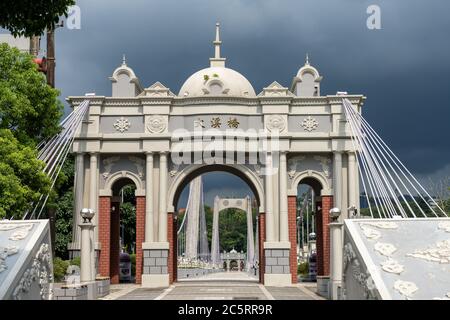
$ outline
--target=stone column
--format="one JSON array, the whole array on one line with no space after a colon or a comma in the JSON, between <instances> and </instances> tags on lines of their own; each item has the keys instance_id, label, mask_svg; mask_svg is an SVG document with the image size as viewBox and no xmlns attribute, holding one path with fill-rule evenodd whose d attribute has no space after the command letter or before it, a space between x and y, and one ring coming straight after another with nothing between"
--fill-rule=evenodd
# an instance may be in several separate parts
<instances>
[{"instance_id":1,"label":"stone column","mask_svg":"<svg viewBox=\"0 0 450 320\"><path fill-rule=\"evenodd\" d=\"M167 219L168 221L167 212L167 152L161 152L160 155L160 185L159 183L160 189L159 218L159 242L168 242L167 233Z\"/></svg>"},{"instance_id":2,"label":"stone column","mask_svg":"<svg viewBox=\"0 0 450 320\"><path fill-rule=\"evenodd\" d=\"M349 153L348 154L348 192L349 206L353 206L357 207L357 200L358 194L356 184L358 178L355 153L351 152ZM341 208L342 212L347 212L346 208Z\"/></svg>"},{"instance_id":3,"label":"stone column","mask_svg":"<svg viewBox=\"0 0 450 320\"><path fill-rule=\"evenodd\" d=\"M334 198L334 202L337 206L341 206L342 202L342 191L343 193L342 186L343 186L342 179L342 153L339 151L335 151L334 154L333 169L333 173L334 177L333 182ZM324 211L324 215L329 213Z\"/></svg>"},{"instance_id":4,"label":"stone column","mask_svg":"<svg viewBox=\"0 0 450 320\"><path fill-rule=\"evenodd\" d=\"M99 220L98 207L97 203L98 203L97 193L98 183L98 153L90 153L90 184L89 203L89 207L95 211L95 215L93 219L93 224L97 227L92 231L94 235L93 240L94 249L91 253L91 260L94 265L96 260L95 253L95 245L98 240L98 222ZM95 267L93 272L95 277L96 272Z\"/></svg>"},{"instance_id":5,"label":"stone column","mask_svg":"<svg viewBox=\"0 0 450 320\"><path fill-rule=\"evenodd\" d=\"M154 235L153 211L153 153L149 151L146 155L146 190L145 213L145 242L155 242Z\"/></svg>"},{"instance_id":6,"label":"stone column","mask_svg":"<svg viewBox=\"0 0 450 320\"><path fill-rule=\"evenodd\" d=\"M91 153L90 156L90 182L89 203L89 208L93 209L94 210L96 214L94 217L93 221L94 225L98 225L98 217L97 198L97 190L98 186L97 182L98 178L97 170L98 164L98 153ZM97 231L96 234L97 236Z\"/></svg>"},{"instance_id":7,"label":"stone column","mask_svg":"<svg viewBox=\"0 0 450 320\"><path fill-rule=\"evenodd\" d=\"M339 289L342 285L343 259L342 231L343 223L337 222L333 222L329 224L330 232L330 265L331 295L331 299L336 301L339 297Z\"/></svg>"},{"instance_id":8,"label":"stone column","mask_svg":"<svg viewBox=\"0 0 450 320\"><path fill-rule=\"evenodd\" d=\"M272 172L273 168L272 161L272 154L268 151L266 158L266 168L265 187L266 209L266 218L266 241L271 242L275 242L274 233L274 228L273 205L273 179Z\"/></svg>"},{"instance_id":9,"label":"stone column","mask_svg":"<svg viewBox=\"0 0 450 320\"><path fill-rule=\"evenodd\" d=\"M91 237L91 231L94 227L91 222L83 222L78 225L81 229L81 251L80 249L81 259L80 278L81 282L88 282L93 281L91 267L93 262L91 259L91 254L94 250L94 243Z\"/></svg>"},{"instance_id":10,"label":"stone column","mask_svg":"<svg viewBox=\"0 0 450 320\"><path fill-rule=\"evenodd\" d=\"M74 207L73 220L72 245L72 249L79 250L80 248L80 231L79 227L80 221L80 213L83 208L84 183L84 153L76 153L75 176L74 182L75 196Z\"/></svg>"},{"instance_id":11,"label":"stone column","mask_svg":"<svg viewBox=\"0 0 450 320\"><path fill-rule=\"evenodd\" d=\"M288 218L288 209L287 186L287 167L286 152L280 152L279 176L279 181L280 187L279 185L280 203L280 241L285 242L289 241Z\"/></svg>"}]
</instances>

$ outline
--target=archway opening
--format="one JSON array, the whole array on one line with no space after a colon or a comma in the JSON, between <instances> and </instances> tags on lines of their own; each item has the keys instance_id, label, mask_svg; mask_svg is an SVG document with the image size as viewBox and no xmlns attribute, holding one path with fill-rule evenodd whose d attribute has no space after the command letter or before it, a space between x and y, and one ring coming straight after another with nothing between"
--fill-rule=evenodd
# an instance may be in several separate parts
<instances>
[{"instance_id":1,"label":"archway opening","mask_svg":"<svg viewBox=\"0 0 450 320\"><path fill-rule=\"evenodd\" d=\"M132 180L128 178L121 178L114 183L112 187L110 230L110 271L111 283L128 282L135 282L136 278L136 199L135 194L136 186Z\"/></svg>"},{"instance_id":2,"label":"archway opening","mask_svg":"<svg viewBox=\"0 0 450 320\"><path fill-rule=\"evenodd\" d=\"M323 237L324 227L323 229L322 203L322 199L321 195L323 187L320 181L313 177L305 177L299 181L297 188L296 207L296 244L297 276L299 281L304 282L317 280L317 275L323 275L324 256L323 252L324 246Z\"/></svg>"},{"instance_id":3,"label":"archway opening","mask_svg":"<svg viewBox=\"0 0 450 320\"><path fill-rule=\"evenodd\" d=\"M258 282L259 251L258 247L260 242L257 223L259 208L259 196L255 192L256 188L242 173L236 174L237 170L230 170L225 170L203 168L188 175L178 188L175 194L174 205L176 216L176 241L177 281L185 279L213 280L219 277L233 277L230 270L247 273L247 278L240 276L240 280L245 279ZM202 213L204 217L204 227L202 230ZM236 262L231 270L231 260ZM189 222L197 227L192 228Z\"/></svg>"}]
</instances>

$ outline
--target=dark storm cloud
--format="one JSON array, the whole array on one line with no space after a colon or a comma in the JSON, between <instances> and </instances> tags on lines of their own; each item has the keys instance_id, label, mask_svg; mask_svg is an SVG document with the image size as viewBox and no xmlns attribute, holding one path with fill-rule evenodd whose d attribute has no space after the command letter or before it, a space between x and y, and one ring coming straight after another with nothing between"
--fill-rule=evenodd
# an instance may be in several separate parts
<instances>
[{"instance_id":1,"label":"dark storm cloud","mask_svg":"<svg viewBox=\"0 0 450 320\"><path fill-rule=\"evenodd\" d=\"M126 54L128 63L135 71L145 87L159 80L177 94L185 79L195 71L208 65L208 59L213 53L214 22L220 21L222 25L223 54L227 59L227 65L243 73L253 84L257 92L275 80L287 86L304 61L305 52L309 52L312 62L323 75L322 90L323 94L333 94L339 90L365 94L368 98L364 108L364 115L373 126L412 171L423 177L443 169L448 173L450 154L449 142L450 98L450 45L448 40L450 3L446 0L422 1L405 0L365 1L334 0L282 1L193 0L181 1L126 1L97 0L93 1L78 1L82 13L81 30L60 29L57 33L57 85L62 91L62 96L78 95L93 91L101 95L111 95L111 90L108 78L121 61L122 53ZM382 30L371 31L366 28L366 8L373 3L381 7Z\"/></svg>"}]
</instances>

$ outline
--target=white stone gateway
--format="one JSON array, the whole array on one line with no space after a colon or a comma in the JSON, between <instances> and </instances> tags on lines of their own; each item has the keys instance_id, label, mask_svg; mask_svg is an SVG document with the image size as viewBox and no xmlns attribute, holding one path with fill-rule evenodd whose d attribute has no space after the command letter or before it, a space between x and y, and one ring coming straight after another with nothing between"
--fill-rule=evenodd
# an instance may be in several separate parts
<instances>
[{"instance_id":1,"label":"white stone gateway","mask_svg":"<svg viewBox=\"0 0 450 320\"><path fill-rule=\"evenodd\" d=\"M53 273L52 253L49 224L48 220L34 220L18 221L2 220L0 223L0 300L48 300L52 298Z\"/></svg>"},{"instance_id":2,"label":"white stone gateway","mask_svg":"<svg viewBox=\"0 0 450 320\"><path fill-rule=\"evenodd\" d=\"M345 219L344 226L343 280L340 299L354 300L367 299L400 300L419 300L446 299L450 286L450 236L442 226L450 223L450 218L416 218L414 219L396 219L395 221L382 219L377 219L375 224L373 219ZM377 228L378 237L374 237L366 231L368 225Z\"/></svg>"}]
</instances>

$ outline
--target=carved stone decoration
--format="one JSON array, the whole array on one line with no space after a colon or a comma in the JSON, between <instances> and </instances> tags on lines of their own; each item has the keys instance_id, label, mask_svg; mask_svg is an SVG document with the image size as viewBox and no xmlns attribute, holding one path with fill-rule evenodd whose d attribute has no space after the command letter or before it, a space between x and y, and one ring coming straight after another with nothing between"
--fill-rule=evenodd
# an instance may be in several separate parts
<instances>
[{"instance_id":1,"label":"carved stone decoration","mask_svg":"<svg viewBox=\"0 0 450 320\"><path fill-rule=\"evenodd\" d=\"M320 162L321 166L322 166L322 170L325 176L329 179L330 177L330 169L331 159L327 157L323 156L314 156L314 159Z\"/></svg>"},{"instance_id":2,"label":"carved stone decoration","mask_svg":"<svg viewBox=\"0 0 450 320\"><path fill-rule=\"evenodd\" d=\"M363 232L363 233L366 237L367 238L371 240L376 240L380 238L381 237L381 233L378 231L374 229L368 227L363 224L360 225L360 226Z\"/></svg>"},{"instance_id":3,"label":"carved stone decoration","mask_svg":"<svg viewBox=\"0 0 450 320\"><path fill-rule=\"evenodd\" d=\"M266 128L269 132L282 132L284 131L286 127L286 123L284 118L282 116L278 115L270 115L267 121Z\"/></svg>"},{"instance_id":4,"label":"carved stone decoration","mask_svg":"<svg viewBox=\"0 0 450 320\"><path fill-rule=\"evenodd\" d=\"M390 257L397 249L395 246L389 243L387 243L377 242L374 246L375 251L376 251L385 256Z\"/></svg>"},{"instance_id":5,"label":"carved stone decoration","mask_svg":"<svg viewBox=\"0 0 450 320\"><path fill-rule=\"evenodd\" d=\"M125 117L120 117L120 118L116 120L116 121L113 125L115 129L121 133L125 132L126 131L130 128L131 124L128 119L124 118Z\"/></svg>"},{"instance_id":6,"label":"carved stone decoration","mask_svg":"<svg viewBox=\"0 0 450 320\"><path fill-rule=\"evenodd\" d=\"M8 246L6 247L0 247L0 273L7 269L6 260L8 257L13 255L17 253L18 251L18 247L16 246Z\"/></svg>"},{"instance_id":7,"label":"carved stone decoration","mask_svg":"<svg viewBox=\"0 0 450 320\"><path fill-rule=\"evenodd\" d=\"M294 178L297 171L297 161L302 161L307 157L303 156L298 156L288 160L288 175L290 179L292 179Z\"/></svg>"},{"instance_id":8,"label":"carved stone decoration","mask_svg":"<svg viewBox=\"0 0 450 320\"><path fill-rule=\"evenodd\" d=\"M157 115L152 115L154 116L150 116L147 122L147 128L149 132L154 133L162 133L166 130L167 126L167 122L165 118L163 116Z\"/></svg>"},{"instance_id":9,"label":"carved stone decoration","mask_svg":"<svg viewBox=\"0 0 450 320\"><path fill-rule=\"evenodd\" d=\"M178 174L179 169L179 165L177 165L173 167L169 172L169 176L172 178Z\"/></svg>"},{"instance_id":10,"label":"carved stone decoration","mask_svg":"<svg viewBox=\"0 0 450 320\"><path fill-rule=\"evenodd\" d=\"M24 294L28 293L31 287L34 282L38 281L40 289L40 293L41 299L48 300L50 297L50 284L53 280L53 274L51 264L51 257L49 245L47 243L43 243L40 247L33 260L32 266L25 271L21 279L13 292L12 296L14 300L21 300Z\"/></svg>"},{"instance_id":11,"label":"carved stone decoration","mask_svg":"<svg viewBox=\"0 0 450 320\"><path fill-rule=\"evenodd\" d=\"M26 238L33 226L33 224L22 224L19 228L19 229L14 232L10 235L9 240L16 241L22 240Z\"/></svg>"},{"instance_id":12,"label":"carved stone decoration","mask_svg":"<svg viewBox=\"0 0 450 320\"><path fill-rule=\"evenodd\" d=\"M348 267L351 267L352 273L353 278L360 284L364 292L366 299L376 299L376 287L371 276L369 272L363 271L361 265L353 248L351 244L349 243L344 245L344 252L343 259L344 257L343 269L344 276ZM347 294L344 280L343 293L343 299L346 299Z\"/></svg>"},{"instance_id":13,"label":"carved stone decoration","mask_svg":"<svg viewBox=\"0 0 450 320\"><path fill-rule=\"evenodd\" d=\"M301 124L304 130L310 132L316 130L319 124L316 119L310 116L306 117L308 118L304 118Z\"/></svg>"},{"instance_id":14,"label":"carved stone decoration","mask_svg":"<svg viewBox=\"0 0 450 320\"><path fill-rule=\"evenodd\" d=\"M398 263L396 260L392 259L389 258L389 259L383 262L381 262L382 269L387 272L397 274L401 274L404 270L404 266Z\"/></svg>"},{"instance_id":15,"label":"carved stone decoration","mask_svg":"<svg viewBox=\"0 0 450 320\"><path fill-rule=\"evenodd\" d=\"M393 222L384 221L381 221L377 222L364 222L365 225L368 225L376 227L382 229L397 229L398 227L398 225L397 224Z\"/></svg>"},{"instance_id":16,"label":"carved stone decoration","mask_svg":"<svg viewBox=\"0 0 450 320\"><path fill-rule=\"evenodd\" d=\"M450 263L450 240L443 240L445 241L440 241L436 243L433 247L427 249L421 250L416 250L412 253L408 253L407 256L421 259L432 262L437 262L443 264Z\"/></svg>"},{"instance_id":17,"label":"carved stone decoration","mask_svg":"<svg viewBox=\"0 0 450 320\"><path fill-rule=\"evenodd\" d=\"M135 156L129 156L128 159L134 163L136 167L138 174L139 177L142 178L144 177L144 168L146 163L145 160Z\"/></svg>"},{"instance_id":18,"label":"carved stone decoration","mask_svg":"<svg viewBox=\"0 0 450 320\"><path fill-rule=\"evenodd\" d=\"M102 174L103 178L106 180L110 174L113 166L116 162L120 160L120 156L116 156L112 157L109 157L103 160L103 165L104 163L105 170Z\"/></svg>"},{"instance_id":19,"label":"carved stone decoration","mask_svg":"<svg viewBox=\"0 0 450 320\"><path fill-rule=\"evenodd\" d=\"M394 289L398 291L399 293L403 295L408 299L410 299L417 290L418 292L418 288L415 283L407 281L400 280L396 280L394 284Z\"/></svg>"},{"instance_id":20,"label":"carved stone decoration","mask_svg":"<svg viewBox=\"0 0 450 320\"><path fill-rule=\"evenodd\" d=\"M434 300L450 300L450 292L447 292L445 296L443 298L439 297L436 297L432 299Z\"/></svg>"},{"instance_id":21,"label":"carved stone decoration","mask_svg":"<svg viewBox=\"0 0 450 320\"><path fill-rule=\"evenodd\" d=\"M450 222L448 221L443 221L438 224L438 229L444 230L446 232L450 232Z\"/></svg>"}]
</instances>

